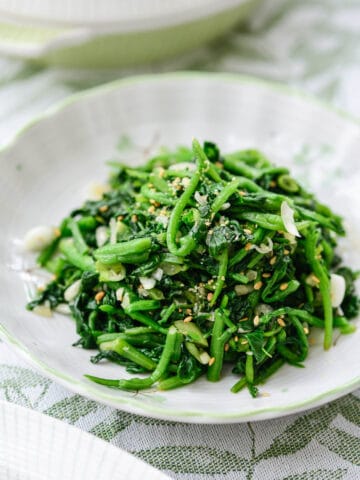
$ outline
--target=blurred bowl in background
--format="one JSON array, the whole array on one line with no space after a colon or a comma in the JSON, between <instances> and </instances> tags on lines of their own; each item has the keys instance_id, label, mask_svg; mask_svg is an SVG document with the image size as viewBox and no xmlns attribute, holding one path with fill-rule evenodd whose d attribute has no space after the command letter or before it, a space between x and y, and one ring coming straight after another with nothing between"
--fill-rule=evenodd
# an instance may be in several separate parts
<instances>
[{"instance_id":1,"label":"blurred bowl in background","mask_svg":"<svg viewBox=\"0 0 360 480\"><path fill-rule=\"evenodd\" d=\"M53 2L49 0L0 0L0 54L13 56L62 67L91 68L107 68L132 67L151 63L171 58L190 51L219 36L247 18L260 0L120 0L110 0L103 2L88 0Z\"/></svg>"}]
</instances>

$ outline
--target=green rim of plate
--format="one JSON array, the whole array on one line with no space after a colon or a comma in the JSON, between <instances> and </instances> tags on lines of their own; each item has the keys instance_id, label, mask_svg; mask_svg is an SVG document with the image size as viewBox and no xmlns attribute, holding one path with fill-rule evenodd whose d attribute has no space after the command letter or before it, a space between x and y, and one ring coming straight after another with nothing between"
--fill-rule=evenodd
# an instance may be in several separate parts
<instances>
[{"instance_id":1,"label":"green rim of plate","mask_svg":"<svg viewBox=\"0 0 360 480\"><path fill-rule=\"evenodd\" d=\"M302 411L325 403L351 392L360 386L360 375L355 376L351 381L301 402L290 404L284 407L265 407L261 409L244 411L237 413L226 414L174 409L166 409L160 399L158 407L133 397L127 398L115 397L98 388L93 388L91 384L80 381L53 368L39 359L24 344L19 341L0 323L0 336L11 345L28 361L51 378L66 387L72 389L76 388L77 393L82 394L96 401L101 401L114 407L125 407L126 411L136 414L174 421L198 423L232 423L252 420L268 419ZM223 73L189 72L176 72L176 73L141 75L118 80L74 94L43 113L35 117L19 130L7 144L0 149L0 154L12 148L23 134L39 123L80 100L112 91L123 86L152 82L159 82L174 79L202 79L211 77L229 83L252 84L257 85L294 97L300 98L308 103L313 104L341 117L358 127L360 132L360 119L343 110L339 109L300 90L277 83L267 81L254 77Z\"/></svg>"},{"instance_id":2,"label":"green rim of plate","mask_svg":"<svg viewBox=\"0 0 360 480\"><path fill-rule=\"evenodd\" d=\"M23 43L30 44L34 44L37 46L41 46L55 39L66 32L64 29L46 27L38 28L31 25L20 25L0 22L0 35L1 43L7 44L12 43L19 44Z\"/></svg>"}]
</instances>

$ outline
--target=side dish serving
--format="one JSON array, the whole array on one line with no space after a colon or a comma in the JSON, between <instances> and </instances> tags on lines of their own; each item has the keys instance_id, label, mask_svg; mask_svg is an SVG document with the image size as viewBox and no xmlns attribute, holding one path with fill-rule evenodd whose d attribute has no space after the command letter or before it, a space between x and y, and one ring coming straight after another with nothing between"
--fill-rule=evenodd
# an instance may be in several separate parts
<instances>
[{"instance_id":1,"label":"side dish serving","mask_svg":"<svg viewBox=\"0 0 360 480\"><path fill-rule=\"evenodd\" d=\"M58 228L39 227L26 234L25 244L29 249L40 250L37 262L54 275L53 279L27 307L37 313L48 314L53 310L73 315L79 340L74 345L89 349L99 349L91 362L110 361L122 365L132 374L147 373L146 377L125 379L105 379L87 375L94 382L121 389L138 390L155 386L162 391L186 385L205 375L209 381L217 381L228 372L227 364L238 378L231 391L237 392L246 387L255 398L259 385L286 363L301 367L308 354L310 330L315 327L323 330L324 350L332 347L334 327L344 334L353 332L355 328L349 321L358 315L359 301L354 284L357 275L341 263L341 258L336 251L337 237L345 235L341 218L304 189L290 174L287 168L275 166L258 150L243 150L224 156L214 143L206 142L202 148L195 138L191 149L179 148L173 152L163 152L136 169L113 161L108 188L99 200L90 200L71 212Z\"/></svg>"}]
</instances>

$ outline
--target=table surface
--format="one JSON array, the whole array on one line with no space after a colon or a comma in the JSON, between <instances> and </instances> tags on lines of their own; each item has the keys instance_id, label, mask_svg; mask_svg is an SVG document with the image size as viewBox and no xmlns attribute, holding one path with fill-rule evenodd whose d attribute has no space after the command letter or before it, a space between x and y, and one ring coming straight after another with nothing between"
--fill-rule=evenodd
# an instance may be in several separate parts
<instances>
[{"instance_id":1,"label":"table surface","mask_svg":"<svg viewBox=\"0 0 360 480\"><path fill-rule=\"evenodd\" d=\"M185 480L216 479L319 480L360 479L360 390L323 407L276 420L234 425L188 425L155 420L122 412L76 395L44 377L25 364L6 344L0 341L0 398L34 409L70 423L132 453L167 473L170 477ZM153 66L136 71L97 73L68 72L32 66L16 60L0 59L0 144L6 143L19 128L35 115L72 93L108 80L135 73L183 70L223 71L254 75L296 86L360 117L360 0L271 0L262 5L245 28L233 31L226 37L171 63Z\"/></svg>"}]
</instances>

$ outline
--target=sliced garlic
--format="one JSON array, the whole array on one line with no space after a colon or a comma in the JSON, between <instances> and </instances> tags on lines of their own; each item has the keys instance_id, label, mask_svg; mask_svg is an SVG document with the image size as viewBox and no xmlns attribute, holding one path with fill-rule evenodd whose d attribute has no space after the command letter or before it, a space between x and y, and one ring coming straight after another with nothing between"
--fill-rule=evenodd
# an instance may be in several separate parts
<instances>
[{"instance_id":1,"label":"sliced garlic","mask_svg":"<svg viewBox=\"0 0 360 480\"><path fill-rule=\"evenodd\" d=\"M300 237L301 236L296 226L294 219L294 210L290 207L286 201L283 201L281 205L281 217L284 224L285 230L296 237Z\"/></svg>"},{"instance_id":2,"label":"sliced garlic","mask_svg":"<svg viewBox=\"0 0 360 480\"><path fill-rule=\"evenodd\" d=\"M152 278L153 278L158 281L161 281L164 272L163 271L161 268L157 268L152 274Z\"/></svg>"},{"instance_id":3,"label":"sliced garlic","mask_svg":"<svg viewBox=\"0 0 360 480\"><path fill-rule=\"evenodd\" d=\"M145 290L150 290L155 287L156 283L156 279L155 278L147 277L139 277L139 279L141 283Z\"/></svg>"},{"instance_id":4,"label":"sliced garlic","mask_svg":"<svg viewBox=\"0 0 360 480\"><path fill-rule=\"evenodd\" d=\"M64 298L68 303L74 300L79 293L80 292L81 284L81 279L77 280L73 283L65 290L64 294Z\"/></svg>"},{"instance_id":5,"label":"sliced garlic","mask_svg":"<svg viewBox=\"0 0 360 480\"><path fill-rule=\"evenodd\" d=\"M95 234L96 242L97 246L100 247L104 245L107 241L109 237L109 235L108 228L105 226L99 226L96 230Z\"/></svg>"},{"instance_id":6,"label":"sliced garlic","mask_svg":"<svg viewBox=\"0 0 360 480\"><path fill-rule=\"evenodd\" d=\"M61 303L57 305L54 310L58 313L65 315L70 315L71 313L70 307L65 303Z\"/></svg>"},{"instance_id":7,"label":"sliced garlic","mask_svg":"<svg viewBox=\"0 0 360 480\"><path fill-rule=\"evenodd\" d=\"M40 316L46 317L50 317L52 316L52 312L50 307L50 303L47 301L45 301L43 305L37 305L33 310L34 313Z\"/></svg>"},{"instance_id":8,"label":"sliced garlic","mask_svg":"<svg viewBox=\"0 0 360 480\"><path fill-rule=\"evenodd\" d=\"M116 297L118 301L122 302L124 294L124 289L123 287L119 287L116 291Z\"/></svg>"},{"instance_id":9,"label":"sliced garlic","mask_svg":"<svg viewBox=\"0 0 360 480\"><path fill-rule=\"evenodd\" d=\"M235 291L236 295L241 296L246 295L254 290L254 289L253 285L236 285L234 289L235 289Z\"/></svg>"},{"instance_id":10,"label":"sliced garlic","mask_svg":"<svg viewBox=\"0 0 360 480\"><path fill-rule=\"evenodd\" d=\"M332 303L332 307L336 308L340 306L343 301L345 295L346 287L346 283L344 277L340 275L332 273L330 276L331 299Z\"/></svg>"},{"instance_id":11,"label":"sliced garlic","mask_svg":"<svg viewBox=\"0 0 360 480\"><path fill-rule=\"evenodd\" d=\"M38 226L29 230L26 234L24 238L24 246L26 250L36 252L40 251L52 243L52 242L56 237L56 228L49 226Z\"/></svg>"}]
</instances>

